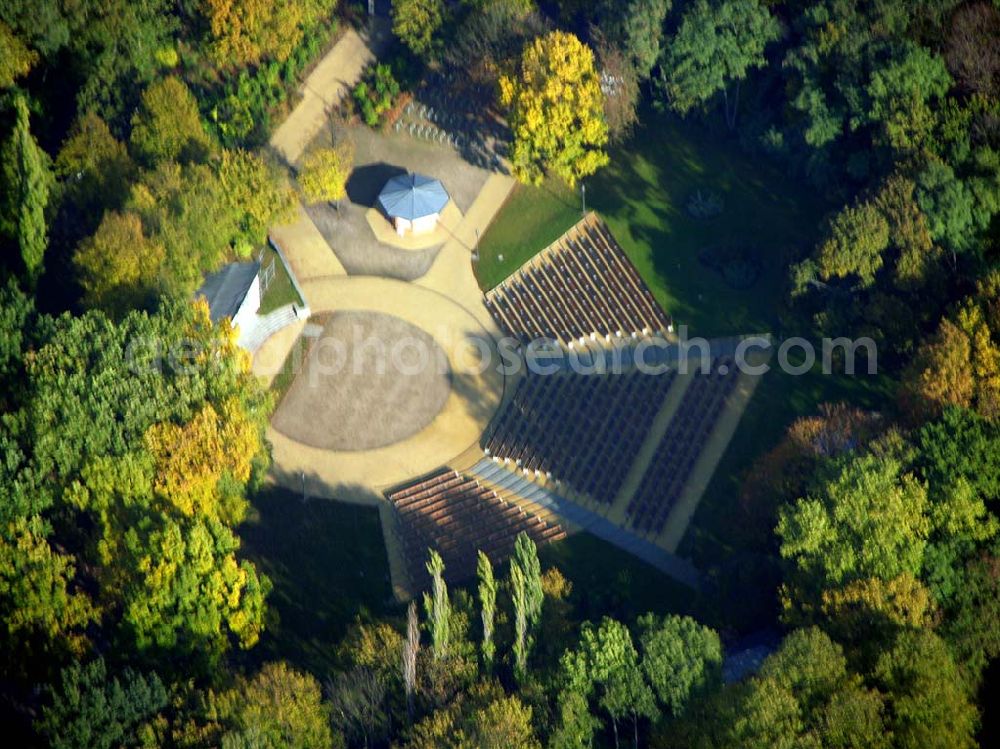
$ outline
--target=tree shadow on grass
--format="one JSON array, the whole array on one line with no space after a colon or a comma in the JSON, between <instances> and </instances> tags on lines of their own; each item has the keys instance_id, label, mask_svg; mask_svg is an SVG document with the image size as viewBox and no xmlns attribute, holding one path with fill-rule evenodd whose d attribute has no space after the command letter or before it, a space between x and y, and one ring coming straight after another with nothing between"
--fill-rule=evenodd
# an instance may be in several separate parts
<instances>
[{"instance_id":1,"label":"tree shadow on grass","mask_svg":"<svg viewBox=\"0 0 1000 749\"><path fill-rule=\"evenodd\" d=\"M260 572L268 576L274 586L268 598L268 624L259 644L242 656L248 664L256 665L269 660L284 659L323 678L336 664L336 648L355 620L399 613L392 596L385 546L377 507L341 502L315 496L316 478L306 476L306 500L302 492L268 484L252 498L251 516L238 528L243 544L240 555L254 562ZM333 497L341 492L357 497L358 487L332 487Z\"/></svg>"}]
</instances>

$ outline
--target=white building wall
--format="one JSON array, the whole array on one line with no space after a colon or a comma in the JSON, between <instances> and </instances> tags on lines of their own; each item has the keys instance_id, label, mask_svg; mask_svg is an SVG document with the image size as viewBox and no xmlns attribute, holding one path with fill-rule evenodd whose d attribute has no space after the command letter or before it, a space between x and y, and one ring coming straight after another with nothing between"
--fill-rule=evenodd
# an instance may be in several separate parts
<instances>
[{"instance_id":1,"label":"white building wall","mask_svg":"<svg viewBox=\"0 0 1000 749\"><path fill-rule=\"evenodd\" d=\"M252 328L253 319L260 307L261 300L260 283L259 273L254 279L241 305L232 321L234 325L239 327L241 331L245 332Z\"/></svg>"}]
</instances>

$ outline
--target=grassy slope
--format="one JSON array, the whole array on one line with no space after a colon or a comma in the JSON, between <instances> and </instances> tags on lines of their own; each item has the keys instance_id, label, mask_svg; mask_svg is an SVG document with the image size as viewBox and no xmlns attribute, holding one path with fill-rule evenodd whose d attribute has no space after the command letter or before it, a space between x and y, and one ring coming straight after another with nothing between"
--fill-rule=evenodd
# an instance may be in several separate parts
<instances>
[{"instance_id":1,"label":"grassy slope","mask_svg":"<svg viewBox=\"0 0 1000 749\"><path fill-rule=\"evenodd\" d=\"M812 243L824 207L811 191L789 181L777 169L743 153L735 143L720 141L673 118L649 114L644 125L628 143L611 151L611 165L587 182L587 206L600 212L663 306L682 324L690 325L692 334L711 336L775 329L778 303L783 298L787 249ZM580 217L580 194L551 181L539 188L519 187L480 242L480 280L485 289L494 286L534 253L554 240ZM749 290L736 291L698 262L696 255L700 247L734 239L755 244L765 268L759 281ZM721 194L726 204L722 215L711 221L692 220L684 211L685 202L695 190L708 188Z\"/></svg>"},{"instance_id":2,"label":"grassy slope","mask_svg":"<svg viewBox=\"0 0 1000 749\"><path fill-rule=\"evenodd\" d=\"M264 315L288 304L295 304L301 307L304 303L293 286L287 270L276 252L270 246L266 252L263 265L267 267L273 260L275 269L275 274L261 300L261 304L258 313Z\"/></svg>"}]
</instances>

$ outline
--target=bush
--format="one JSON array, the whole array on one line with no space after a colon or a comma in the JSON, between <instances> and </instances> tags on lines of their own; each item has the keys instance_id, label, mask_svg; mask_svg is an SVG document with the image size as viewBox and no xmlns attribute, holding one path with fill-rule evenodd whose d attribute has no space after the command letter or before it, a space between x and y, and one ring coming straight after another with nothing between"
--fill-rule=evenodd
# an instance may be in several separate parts
<instances>
[{"instance_id":1,"label":"bush","mask_svg":"<svg viewBox=\"0 0 1000 749\"><path fill-rule=\"evenodd\" d=\"M352 94L362 119L370 127L378 126L383 115L392 108L394 98L400 94L400 87L388 65L378 64L375 69L354 87Z\"/></svg>"},{"instance_id":2,"label":"bush","mask_svg":"<svg viewBox=\"0 0 1000 749\"><path fill-rule=\"evenodd\" d=\"M333 27L321 24L305 32L301 41L284 62L271 61L254 68L242 69L238 75L225 78L220 85L210 89L202 99L207 102L208 119L215 125L221 142L226 148L243 147L248 148L258 146L265 142L270 133L274 114L288 99L306 67L319 56L325 41L330 37Z\"/></svg>"}]
</instances>

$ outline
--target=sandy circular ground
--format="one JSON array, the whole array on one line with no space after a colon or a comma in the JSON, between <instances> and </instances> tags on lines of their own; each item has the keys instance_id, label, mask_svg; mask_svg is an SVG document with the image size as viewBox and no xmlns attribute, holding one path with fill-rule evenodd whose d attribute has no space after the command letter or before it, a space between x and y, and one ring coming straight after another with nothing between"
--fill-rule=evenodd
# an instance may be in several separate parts
<instances>
[{"instance_id":1,"label":"sandy circular ground","mask_svg":"<svg viewBox=\"0 0 1000 749\"><path fill-rule=\"evenodd\" d=\"M398 317L377 312L352 310L333 313L312 345L300 372L273 416L272 427L298 442L322 449L344 451L368 450L394 444L412 436L431 423L446 403L451 389L449 364L445 354L429 334Z\"/></svg>"}]
</instances>

